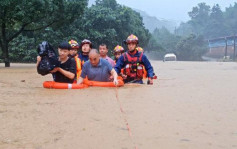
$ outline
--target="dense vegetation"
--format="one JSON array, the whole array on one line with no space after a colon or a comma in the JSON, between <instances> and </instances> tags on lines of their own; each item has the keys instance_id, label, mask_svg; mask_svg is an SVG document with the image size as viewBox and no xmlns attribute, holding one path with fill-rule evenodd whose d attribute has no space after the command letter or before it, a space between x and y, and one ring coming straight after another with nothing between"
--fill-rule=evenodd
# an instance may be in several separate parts
<instances>
[{"instance_id":1,"label":"dense vegetation","mask_svg":"<svg viewBox=\"0 0 237 149\"><path fill-rule=\"evenodd\" d=\"M237 33L237 27L236 29L237 23L237 19L236 21L237 15L237 4L236 2L233 7L231 4L225 11L222 11L219 5L217 4L212 7L212 8L204 3L201 3L197 5L199 6L193 7L192 11L188 13L191 19L191 20L186 23L182 23L180 27L176 32L180 35L186 35L192 33L193 33L197 35L202 35L206 38L208 39L213 38L234 35Z\"/></svg>"},{"instance_id":2,"label":"dense vegetation","mask_svg":"<svg viewBox=\"0 0 237 149\"><path fill-rule=\"evenodd\" d=\"M16 0L0 0L0 62L5 62L5 66L10 66L10 62L34 62L37 54L35 49L39 43L45 40L52 44L56 48L60 41L72 39L79 41L79 42L86 38L91 40L96 49L100 43L104 43L108 45L109 49L113 49L118 44L125 46L123 43L127 36L132 33L138 36L140 41L140 46L144 47L147 52L152 52L156 59L161 58L165 53L174 52L177 56L179 60L201 60L201 56L206 52L207 46L206 39L236 34L237 28L237 3L233 6L231 6L224 11L221 10L218 4L214 5L212 8L204 3L200 3L189 12L190 20L185 23L181 23L180 27L176 29L174 33L169 32L166 28L155 29L152 34L144 27L143 20L140 14L128 7L120 5L114 0L96 0L96 3L88 8L88 0L33 0L29 1L25 0L20 1Z\"/></svg>"},{"instance_id":3,"label":"dense vegetation","mask_svg":"<svg viewBox=\"0 0 237 149\"><path fill-rule=\"evenodd\" d=\"M180 27L176 29L174 33L170 33L167 29L163 28L154 30L152 37L149 44L147 48L155 52L156 57L160 57L166 53L170 52L174 52L177 56L179 60L201 60L201 56L206 53L207 48L207 40L220 37L236 35L237 31L237 3L234 4L234 6L231 5L223 12L218 4L214 5L212 8L204 3L200 3L197 7L193 7L192 11L188 12L190 20L185 23L181 23Z\"/></svg>"},{"instance_id":4,"label":"dense vegetation","mask_svg":"<svg viewBox=\"0 0 237 149\"><path fill-rule=\"evenodd\" d=\"M88 0L33 0L29 2L25 0L21 1L15 0L2 0L0 3L0 26L1 30L0 33L0 58L5 62L5 66L10 66L10 62L34 62L36 58L36 48L39 43L45 40L52 44L56 48L59 43L64 40L74 39L80 42L82 40L86 38L91 40L96 49L100 43L106 43L110 49L114 48L117 44L122 44L128 35L132 33L139 36L141 46L146 46L150 37L149 31L144 27L141 16L130 8L117 4L116 0L97 0L95 5L94 5L89 8L87 6Z\"/></svg>"}]
</instances>

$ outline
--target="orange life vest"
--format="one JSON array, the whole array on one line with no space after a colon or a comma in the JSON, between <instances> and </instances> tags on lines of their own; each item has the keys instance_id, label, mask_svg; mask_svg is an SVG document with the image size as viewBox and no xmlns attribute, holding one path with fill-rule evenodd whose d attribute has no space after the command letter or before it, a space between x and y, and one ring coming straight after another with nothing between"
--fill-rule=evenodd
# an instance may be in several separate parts
<instances>
[{"instance_id":1,"label":"orange life vest","mask_svg":"<svg viewBox=\"0 0 237 149\"><path fill-rule=\"evenodd\" d=\"M78 80L81 74L82 68L82 64L80 58L79 59L76 55L74 58L76 62L77 75L76 79L77 77L77 81Z\"/></svg>"},{"instance_id":2,"label":"orange life vest","mask_svg":"<svg viewBox=\"0 0 237 149\"><path fill-rule=\"evenodd\" d=\"M81 61L81 67L84 65L85 61L83 61L85 60Z\"/></svg>"},{"instance_id":3,"label":"orange life vest","mask_svg":"<svg viewBox=\"0 0 237 149\"><path fill-rule=\"evenodd\" d=\"M127 78L134 79L143 79L144 73L144 66L142 62L142 58L143 54L142 52L139 52L139 57L131 57L127 52L123 54L125 63L126 65L124 69L124 74L125 74L129 77Z\"/></svg>"},{"instance_id":4,"label":"orange life vest","mask_svg":"<svg viewBox=\"0 0 237 149\"><path fill-rule=\"evenodd\" d=\"M143 72L144 70L143 79L146 79L148 74L147 73L147 72L144 66L143 67Z\"/></svg>"}]
</instances>

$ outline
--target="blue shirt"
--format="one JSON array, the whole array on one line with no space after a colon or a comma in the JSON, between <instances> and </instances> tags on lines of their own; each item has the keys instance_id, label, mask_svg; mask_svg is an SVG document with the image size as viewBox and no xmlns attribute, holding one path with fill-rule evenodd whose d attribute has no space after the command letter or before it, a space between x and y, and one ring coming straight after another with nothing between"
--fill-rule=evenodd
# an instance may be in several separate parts
<instances>
[{"instance_id":1,"label":"blue shirt","mask_svg":"<svg viewBox=\"0 0 237 149\"><path fill-rule=\"evenodd\" d=\"M150 63L146 56L143 54L142 59L141 58L142 63L145 67L146 70L148 74L148 77L153 77L153 68ZM122 56L120 56L116 63L115 67L114 68L117 73L120 74L122 67L123 69L126 65L126 63L124 59L124 58L123 54ZM137 53L133 55L129 55L132 57L139 57L140 55L140 54L138 51Z\"/></svg>"},{"instance_id":2,"label":"blue shirt","mask_svg":"<svg viewBox=\"0 0 237 149\"><path fill-rule=\"evenodd\" d=\"M108 82L111 75L112 66L111 65L108 61L101 58L100 58L99 62L97 66L92 66L90 62L90 61L85 62L83 66L81 76L82 78L86 78L86 76L89 78L87 79L93 81Z\"/></svg>"}]
</instances>

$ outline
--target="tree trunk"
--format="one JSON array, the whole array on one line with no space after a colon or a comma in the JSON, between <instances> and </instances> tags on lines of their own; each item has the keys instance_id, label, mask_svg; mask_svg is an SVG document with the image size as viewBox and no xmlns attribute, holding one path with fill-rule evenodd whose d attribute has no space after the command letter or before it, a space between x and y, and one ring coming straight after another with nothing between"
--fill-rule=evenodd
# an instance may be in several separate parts
<instances>
[{"instance_id":1,"label":"tree trunk","mask_svg":"<svg viewBox=\"0 0 237 149\"><path fill-rule=\"evenodd\" d=\"M3 53L4 60L5 64L5 67L10 67L9 54L8 47L9 41L7 40L6 29L6 19L5 19L7 11L6 7L5 6L3 13L2 19L1 30L2 35L1 38L2 38L1 45Z\"/></svg>"},{"instance_id":2,"label":"tree trunk","mask_svg":"<svg viewBox=\"0 0 237 149\"><path fill-rule=\"evenodd\" d=\"M9 54L8 47L8 43L9 43L6 36L6 28L5 19L3 19L1 31L2 33L2 40L1 44L4 58L5 66L6 67L10 67ZM6 14L6 9L4 12L4 17Z\"/></svg>"},{"instance_id":3,"label":"tree trunk","mask_svg":"<svg viewBox=\"0 0 237 149\"><path fill-rule=\"evenodd\" d=\"M5 67L10 67L10 62L9 61L5 61Z\"/></svg>"},{"instance_id":4,"label":"tree trunk","mask_svg":"<svg viewBox=\"0 0 237 149\"><path fill-rule=\"evenodd\" d=\"M5 67L10 67L10 62L9 57L8 46L6 50L5 48L6 52L5 50L5 56L4 60L5 64Z\"/></svg>"},{"instance_id":5,"label":"tree trunk","mask_svg":"<svg viewBox=\"0 0 237 149\"><path fill-rule=\"evenodd\" d=\"M10 67L9 53L8 48L8 44L9 44L7 40L6 41L6 37L4 33L3 35L3 39L2 46L3 55L5 66L6 67Z\"/></svg>"},{"instance_id":6,"label":"tree trunk","mask_svg":"<svg viewBox=\"0 0 237 149\"><path fill-rule=\"evenodd\" d=\"M3 53L4 63L5 63L5 67L10 67L9 53L8 48L8 43L4 42L6 43L3 43L2 49Z\"/></svg>"}]
</instances>

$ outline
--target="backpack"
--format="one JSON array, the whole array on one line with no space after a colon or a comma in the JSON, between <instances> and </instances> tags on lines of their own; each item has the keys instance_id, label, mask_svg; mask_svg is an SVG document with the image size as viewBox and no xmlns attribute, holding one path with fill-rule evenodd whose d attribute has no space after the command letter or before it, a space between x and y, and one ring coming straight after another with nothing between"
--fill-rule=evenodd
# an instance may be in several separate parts
<instances>
[{"instance_id":1,"label":"backpack","mask_svg":"<svg viewBox=\"0 0 237 149\"><path fill-rule=\"evenodd\" d=\"M57 55L53 48L47 41L44 41L38 46L37 51L38 53L41 58L41 60L37 68L37 72L43 76L49 74L54 68L59 67L60 63L57 58Z\"/></svg>"}]
</instances>

